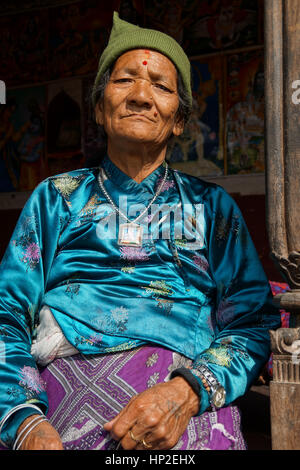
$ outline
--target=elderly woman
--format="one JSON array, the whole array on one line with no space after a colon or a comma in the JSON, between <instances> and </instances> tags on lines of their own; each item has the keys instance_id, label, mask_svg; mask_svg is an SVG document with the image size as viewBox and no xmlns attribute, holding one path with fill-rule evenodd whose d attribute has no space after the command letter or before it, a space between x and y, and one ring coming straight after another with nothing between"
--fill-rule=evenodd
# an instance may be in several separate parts
<instances>
[{"instance_id":1,"label":"elderly woman","mask_svg":"<svg viewBox=\"0 0 300 470\"><path fill-rule=\"evenodd\" d=\"M277 328L280 323L279 312L272 307L272 297L268 283L240 212L231 198L221 187L171 170L164 160L169 139L182 133L192 102L189 61L180 46L171 38L162 33L128 24L116 15L108 44L101 57L92 96L96 119L107 135L107 154L99 168L83 169L49 178L37 187L24 208L2 263L0 283L1 350L0 411L2 444L15 449L245 449L245 444L240 429L239 411L233 402L246 391L259 373L269 354L268 330Z\"/></svg>"}]
</instances>

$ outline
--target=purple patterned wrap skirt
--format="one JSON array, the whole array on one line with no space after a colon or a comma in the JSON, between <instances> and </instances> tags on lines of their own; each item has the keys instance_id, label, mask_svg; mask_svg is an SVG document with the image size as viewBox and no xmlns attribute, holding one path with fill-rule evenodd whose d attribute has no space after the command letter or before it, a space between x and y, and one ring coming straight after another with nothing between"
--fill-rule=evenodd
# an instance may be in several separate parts
<instances>
[{"instance_id":1,"label":"purple patterned wrap skirt","mask_svg":"<svg viewBox=\"0 0 300 470\"><path fill-rule=\"evenodd\" d=\"M41 370L41 376L45 384L49 400L48 420L60 434L65 450L115 450L118 445L103 428L103 424L109 421L119 413L134 395L160 382L166 381L173 370L188 364L190 360L179 354L161 347L153 346L145 346L132 350L102 355L85 356L78 354L65 358L57 359ZM246 450L246 446L241 430L241 418L237 406L227 406L215 412L205 412L200 416L191 418L189 424L173 450Z\"/></svg>"}]
</instances>

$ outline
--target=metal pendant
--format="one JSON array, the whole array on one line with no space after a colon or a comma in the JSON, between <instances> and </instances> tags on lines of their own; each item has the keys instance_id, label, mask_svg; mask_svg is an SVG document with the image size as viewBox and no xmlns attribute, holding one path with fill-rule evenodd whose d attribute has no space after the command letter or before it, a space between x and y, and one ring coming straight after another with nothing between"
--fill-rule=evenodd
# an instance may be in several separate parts
<instances>
[{"instance_id":1,"label":"metal pendant","mask_svg":"<svg viewBox=\"0 0 300 470\"><path fill-rule=\"evenodd\" d=\"M143 227L137 224L133 223L123 223L125 224L120 224L119 229L119 231L118 244L122 246L129 246L138 247L142 246L143 231Z\"/></svg>"}]
</instances>

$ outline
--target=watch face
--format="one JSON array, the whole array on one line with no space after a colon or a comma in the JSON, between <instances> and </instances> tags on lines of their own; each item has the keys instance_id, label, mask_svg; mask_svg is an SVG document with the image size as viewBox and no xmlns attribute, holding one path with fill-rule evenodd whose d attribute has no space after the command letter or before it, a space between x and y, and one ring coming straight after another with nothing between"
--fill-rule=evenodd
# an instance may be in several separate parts
<instances>
[{"instance_id":1,"label":"watch face","mask_svg":"<svg viewBox=\"0 0 300 470\"><path fill-rule=\"evenodd\" d=\"M225 402L226 393L224 388L220 386L219 386L213 395L212 400L213 405L217 408L219 408L223 406Z\"/></svg>"}]
</instances>

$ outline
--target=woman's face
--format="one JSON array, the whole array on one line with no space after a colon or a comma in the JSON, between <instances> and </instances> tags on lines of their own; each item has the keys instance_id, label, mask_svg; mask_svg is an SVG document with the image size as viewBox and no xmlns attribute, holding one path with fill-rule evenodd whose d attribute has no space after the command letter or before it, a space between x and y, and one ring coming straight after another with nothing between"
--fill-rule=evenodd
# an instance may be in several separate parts
<instances>
[{"instance_id":1,"label":"woman's face","mask_svg":"<svg viewBox=\"0 0 300 470\"><path fill-rule=\"evenodd\" d=\"M180 135L183 130L183 123L178 121L176 114L179 103L177 91L177 70L171 61L159 52L139 49L126 52L118 58L113 69L110 80L105 89L103 102L96 105L96 119L99 124L103 125L108 136L108 141L114 141L118 139L120 143L141 143L145 144L150 143L156 146L165 146L171 134Z\"/></svg>"}]
</instances>

